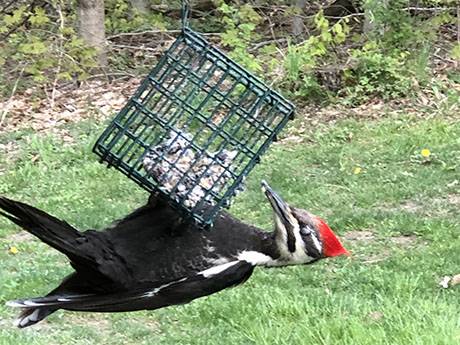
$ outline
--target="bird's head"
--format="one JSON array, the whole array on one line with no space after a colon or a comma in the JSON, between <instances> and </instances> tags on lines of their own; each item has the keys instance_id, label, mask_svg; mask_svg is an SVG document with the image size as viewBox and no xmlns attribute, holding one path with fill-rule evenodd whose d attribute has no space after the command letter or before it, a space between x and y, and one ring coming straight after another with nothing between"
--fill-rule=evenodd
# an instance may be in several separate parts
<instances>
[{"instance_id":1,"label":"bird's head","mask_svg":"<svg viewBox=\"0 0 460 345\"><path fill-rule=\"evenodd\" d=\"M305 210L293 207L289 205L264 181L261 182L262 190L266 196L274 212L275 228L275 238L281 257L287 264L298 264L311 262L322 258L331 257L342 255L349 255L348 251L344 248L337 237L326 223L320 218L312 214Z\"/></svg>"}]
</instances>

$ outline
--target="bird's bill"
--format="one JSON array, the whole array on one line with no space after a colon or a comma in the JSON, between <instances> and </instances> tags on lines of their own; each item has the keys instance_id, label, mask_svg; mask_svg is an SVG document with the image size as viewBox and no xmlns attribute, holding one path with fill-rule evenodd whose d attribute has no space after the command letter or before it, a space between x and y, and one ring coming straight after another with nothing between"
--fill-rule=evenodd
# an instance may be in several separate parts
<instances>
[{"instance_id":1,"label":"bird's bill","mask_svg":"<svg viewBox=\"0 0 460 345\"><path fill-rule=\"evenodd\" d=\"M261 186L262 190L266 196L270 203L274 211L276 216L286 225L293 225L292 216L290 209L286 202L271 188L265 180L261 180Z\"/></svg>"}]
</instances>

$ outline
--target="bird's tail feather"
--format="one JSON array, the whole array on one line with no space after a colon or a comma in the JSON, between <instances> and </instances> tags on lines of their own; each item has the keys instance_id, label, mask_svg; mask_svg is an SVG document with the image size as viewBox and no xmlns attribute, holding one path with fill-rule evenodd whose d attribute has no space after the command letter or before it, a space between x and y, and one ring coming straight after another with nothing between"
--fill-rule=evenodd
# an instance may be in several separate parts
<instances>
[{"instance_id":1,"label":"bird's tail feather","mask_svg":"<svg viewBox=\"0 0 460 345\"><path fill-rule=\"evenodd\" d=\"M79 311L95 311L102 312L129 311L145 309L144 301L139 307L136 302L142 301L149 294L144 290L136 291L123 292L115 294L102 295L94 294L66 295L52 295L41 297L8 301L6 305L10 307L20 308L25 311L33 309L63 309Z\"/></svg>"},{"instance_id":2,"label":"bird's tail feather","mask_svg":"<svg viewBox=\"0 0 460 345\"><path fill-rule=\"evenodd\" d=\"M46 307L40 308L25 308L14 322L14 325L20 328L23 328L31 326L39 322L57 310L57 309L50 308Z\"/></svg>"},{"instance_id":3,"label":"bird's tail feather","mask_svg":"<svg viewBox=\"0 0 460 345\"><path fill-rule=\"evenodd\" d=\"M85 254L78 250L75 245L75 239L82 235L81 233L64 221L58 219L36 208L18 201L15 201L4 197L0 197L0 210L0 214L7 218L16 224L37 237L42 241L59 251L65 254L72 259L79 259L78 261L88 259Z\"/></svg>"}]
</instances>

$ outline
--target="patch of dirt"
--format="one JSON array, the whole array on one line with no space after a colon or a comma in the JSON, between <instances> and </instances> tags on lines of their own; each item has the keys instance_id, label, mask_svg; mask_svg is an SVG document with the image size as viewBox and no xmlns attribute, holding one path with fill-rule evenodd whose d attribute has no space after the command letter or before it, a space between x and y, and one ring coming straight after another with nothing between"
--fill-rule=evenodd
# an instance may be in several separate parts
<instances>
[{"instance_id":1,"label":"patch of dirt","mask_svg":"<svg viewBox=\"0 0 460 345\"><path fill-rule=\"evenodd\" d=\"M411 200L407 200L398 205L383 203L377 206L376 209L385 212L389 212L393 213L402 211L413 214L418 214L426 216L446 216L447 214L460 208L460 194L452 193L443 197L419 200L417 201Z\"/></svg>"},{"instance_id":2,"label":"patch of dirt","mask_svg":"<svg viewBox=\"0 0 460 345\"><path fill-rule=\"evenodd\" d=\"M127 80L120 80L111 82L96 80L84 82L79 88L59 88L54 91L54 97L47 92L48 97L40 98L39 95L43 94L43 89L31 88L22 93L0 102L3 122L0 123L0 131L10 132L25 128L34 130L36 132L62 132L57 128L63 124L73 123L90 118L101 120L113 115L122 108L140 84L140 78L131 78Z\"/></svg>"},{"instance_id":3,"label":"patch of dirt","mask_svg":"<svg viewBox=\"0 0 460 345\"><path fill-rule=\"evenodd\" d=\"M345 233L342 237L347 240L352 241L354 241L371 242L375 240L375 235L373 232L366 230L353 230Z\"/></svg>"},{"instance_id":4,"label":"patch of dirt","mask_svg":"<svg viewBox=\"0 0 460 345\"><path fill-rule=\"evenodd\" d=\"M394 236L390 237L390 241L394 243L403 247L410 247L415 246L418 241L418 240L417 236L413 235L409 235L405 236Z\"/></svg>"},{"instance_id":5,"label":"patch of dirt","mask_svg":"<svg viewBox=\"0 0 460 345\"><path fill-rule=\"evenodd\" d=\"M377 236L374 232L367 230L357 231L350 231L341 236L345 240L353 242L356 242L356 246L367 244L375 243L379 244L379 249L374 249L374 252L370 254L357 254L357 258L366 264L378 263L387 259L391 256L393 249L397 248L405 248L414 247L420 245L426 245L426 242L422 242L418 236L414 235L407 235L393 236L380 239Z\"/></svg>"},{"instance_id":6,"label":"patch of dirt","mask_svg":"<svg viewBox=\"0 0 460 345\"><path fill-rule=\"evenodd\" d=\"M391 256L391 254L390 250L386 249L384 249L379 252L375 254L368 255L363 262L363 263L368 264L372 264L376 263L381 262L387 259Z\"/></svg>"},{"instance_id":7,"label":"patch of dirt","mask_svg":"<svg viewBox=\"0 0 460 345\"><path fill-rule=\"evenodd\" d=\"M447 202L452 205L455 206L459 206L460 208L460 194L448 194L446 198Z\"/></svg>"},{"instance_id":8,"label":"patch of dirt","mask_svg":"<svg viewBox=\"0 0 460 345\"><path fill-rule=\"evenodd\" d=\"M21 231L7 236L6 239L9 242L14 245L15 244L24 242L29 241L35 239L35 237L31 234L25 231Z\"/></svg>"},{"instance_id":9,"label":"patch of dirt","mask_svg":"<svg viewBox=\"0 0 460 345\"><path fill-rule=\"evenodd\" d=\"M341 236L344 240L352 242L356 242L356 246L364 245L373 243L378 241L376 234L372 231L368 230L353 230L347 232ZM391 256L391 250L384 248L382 243L380 251L375 252L371 254L363 255L357 255L357 258L366 264L371 264L380 262L385 260ZM352 258L353 256L353 250L352 252Z\"/></svg>"},{"instance_id":10,"label":"patch of dirt","mask_svg":"<svg viewBox=\"0 0 460 345\"><path fill-rule=\"evenodd\" d=\"M400 205L400 209L410 213L417 213L421 210L423 209L422 205L416 203L416 202L409 200L407 201L406 201Z\"/></svg>"},{"instance_id":11,"label":"patch of dirt","mask_svg":"<svg viewBox=\"0 0 460 345\"><path fill-rule=\"evenodd\" d=\"M425 118L427 114L439 113L445 107L449 104L448 97L443 95L436 95L428 93L422 94L415 101L410 99L400 99L388 102L376 99L355 107L338 104L333 104L326 106L320 106L296 102L297 109L295 118L300 119L296 125L289 127L282 132L281 137L278 143L295 144L302 143L309 140L309 136L304 134L317 129L317 125L326 123L333 124L340 120L352 118L362 120L375 120L400 116L400 114L408 114L415 117L421 118ZM450 110L443 112L448 120L450 115L453 121L457 121L454 114L458 114L458 105L455 102L447 108ZM348 141L354 140L351 132L348 138L343 138ZM451 86L457 89L460 87L457 83Z\"/></svg>"},{"instance_id":12,"label":"patch of dirt","mask_svg":"<svg viewBox=\"0 0 460 345\"><path fill-rule=\"evenodd\" d=\"M135 326L140 325L138 324L142 325L150 330L154 332L159 332L160 330L160 324L157 319L146 317L144 317L135 322Z\"/></svg>"},{"instance_id":13,"label":"patch of dirt","mask_svg":"<svg viewBox=\"0 0 460 345\"><path fill-rule=\"evenodd\" d=\"M455 193L451 193L441 197L437 197L420 201L420 204L428 205L432 207L434 206L440 208L441 206L441 208L446 205L451 206L460 206L460 194ZM416 205L415 208L419 208L418 209L422 208L422 205ZM415 203L410 201L405 203L410 203L415 205Z\"/></svg>"},{"instance_id":14,"label":"patch of dirt","mask_svg":"<svg viewBox=\"0 0 460 345\"><path fill-rule=\"evenodd\" d=\"M377 210L382 212L391 213L398 212L402 210L409 210L409 212L414 213L416 208L417 210L417 206L414 201L413 203L412 201L407 201L409 202L403 202L402 204L398 205L392 204L387 202L383 202L373 207Z\"/></svg>"},{"instance_id":15,"label":"patch of dirt","mask_svg":"<svg viewBox=\"0 0 460 345\"><path fill-rule=\"evenodd\" d=\"M9 156L14 156L19 150L19 145L16 143L12 141L9 142L5 144L0 143L0 152L4 155L8 157Z\"/></svg>"},{"instance_id":16,"label":"patch of dirt","mask_svg":"<svg viewBox=\"0 0 460 345\"><path fill-rule=\"evenodd\" d=\"M316 108L311 106L308 109L306 113L311 115L306 116L314 116L314 119L323 122L335 122L338 120L346 118L375 119L383 117L389 113L398 111L401 105L396 102L391 103L378 100L373 100L359 106L351 108L343 105L334 104L329 106Z\"/></svg>"},{"instance_id":17,"label":"patch of dirt","mask_svg":"<svg viewBox=\"0 0 460 345\"><path fill-rule=\"evenodd\" d=\"M367 318L372 321L380 321L384 316L384 314L382 312L378 311L374 311L369 313L368 312Z\"/></svg>"},{"instance_id":18,"label":"patch of dirt","mask_svg":"<svg viewBox=\"0 0 460 345\"><path fill-rule=\"evenodd\" d=\"M65 312L65 316L64 316L67 320L69 324L84 326L90 327L99 330L97 331L103 333L110 332L111 326L111 320L104 318L104 314L98 314L94 316L90 314L83 315L80 313L73 313Z\"/></svg>"}]
</instances>

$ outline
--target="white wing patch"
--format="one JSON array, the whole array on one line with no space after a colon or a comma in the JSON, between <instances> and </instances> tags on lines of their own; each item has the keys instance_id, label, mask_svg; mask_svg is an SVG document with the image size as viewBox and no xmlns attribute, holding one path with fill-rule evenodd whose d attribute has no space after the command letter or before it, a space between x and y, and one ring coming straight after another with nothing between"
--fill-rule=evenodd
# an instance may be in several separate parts
<instances>
[{"instance_id":1,"label":"white wing patch","mask_svg":"<svg viewBox=\"0 0 460 345\"><path fill-rule=\"evenodd\" d=\"M211 277L218 274L231 267L237 264L240 261L236 260L227 263L212 267L203 271L198 272L198 274L200 274L205 278Z\"/></svg>"},{"instance_id":2,"label":"white wing patch","mask_svg":"<svg viewBox=\"0 0 460 345\"><path fill-rule=\"evenodd\" d=\"M254 251L242 251L244 252L240 252L237 256L238 260L243 260L254 265L263 265L270 266L270 263L273 263L274 261L271 257L262 253Z\"/></svg>"},{"instance_id":3,"label":"white wing patch","mask_svg":"<svg viewBox=\"0 0 460 345\"><path fill-rule=\"evenodd\" d=\"M188 278L182 278L177 280L176 280L160 286L147 292L142 295L142 297L152 297L158 293L158 292L167 287L175 283L178 283L183 281L187 279Z\"/></svg>"}]
</instances>

